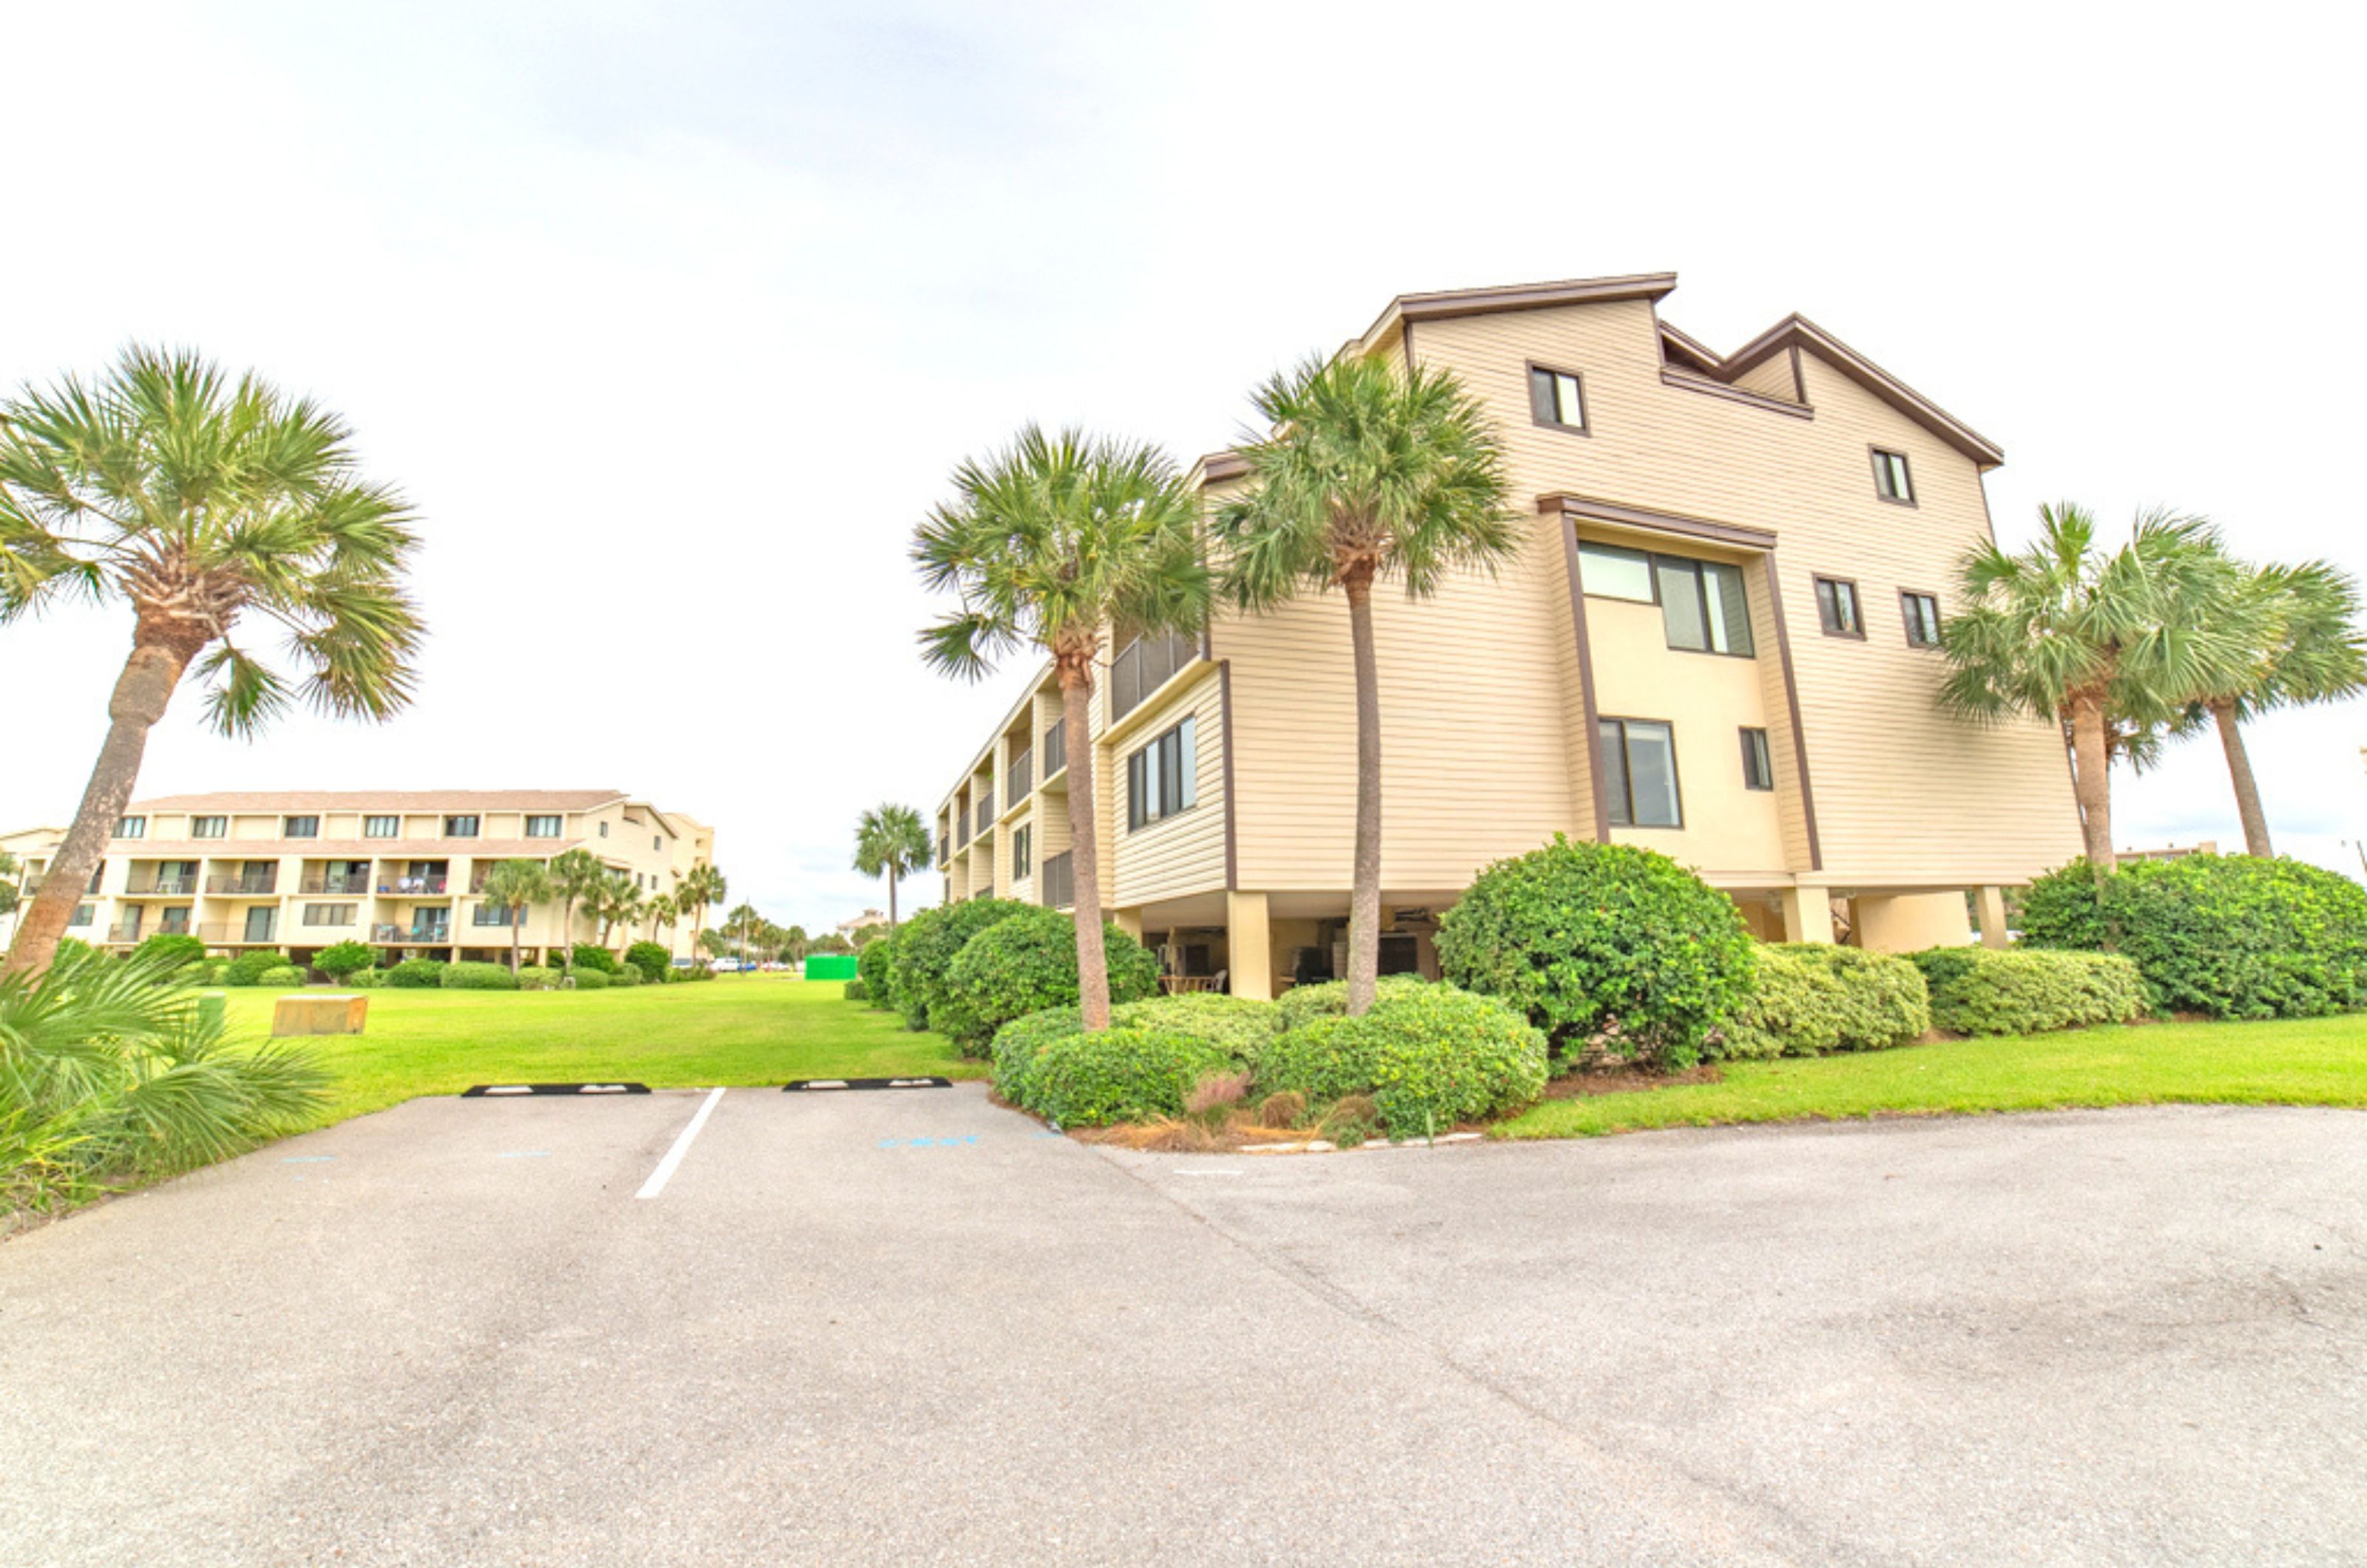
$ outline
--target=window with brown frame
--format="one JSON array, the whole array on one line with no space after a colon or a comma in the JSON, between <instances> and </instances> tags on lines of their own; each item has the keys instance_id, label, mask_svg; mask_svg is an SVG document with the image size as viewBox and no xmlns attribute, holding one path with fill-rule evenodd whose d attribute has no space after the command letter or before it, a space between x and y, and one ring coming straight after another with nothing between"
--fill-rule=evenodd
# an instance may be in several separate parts
<instances>
[{"instance_id":1,"label":"window with brown frame","mask_svg":"<svg viewBox=\"0 0 2367 1568\"><path fill-rule=\"evenodd\" d=\"M1822 628L1827 635L1863 638L1864 634L1856 587L1853 581L1818 576L1815 580L1815 589Z\"/></svg>"},{"instance_id":2,"label":"window with brown frame","mask_svg":"<svg viewBox=\"0 0 2367 1568\"><path fill-rule=\"evenodd\" d=\"M1532 365L1528 371L1533 416L1538 424L1584 434L1588 433L1581 377L1577 373Z\"/></svg>"},{"instance_id":3,"label":"window with brown frame","mask_svg":"<svg viewBox=\"0 0 2367 1568\"><path fill-rule=\"evenodd\" d=\"M1878 496L1885 500L1913 505L1915 499L1908 457L1904 454L1874 447L1872 457Z\"/></svg>"},{"instance_id":4,"label":"window with brown frame","mask_svg":"<svg viewBox=\"0 0 2367 1568\"><path fill-rule=\"evenodd\" d=\"M1745 788L1756 791L1772 791L1775 785L1767 730L1760 728L1742 728L1739 732Z\"/></svg>"},{"instance_id":5,"label":"window with brown frame","mask_svg":"<svg viewBox=\"0 0 2367 1568\"><path fill-rule=\"evenodd\" d=\"M1941 645L1941 622L1936 595L1910 591L1901 591L1900 597L1908 643L1911 648L1934 649Z\"/></svg>"}]
</instances>

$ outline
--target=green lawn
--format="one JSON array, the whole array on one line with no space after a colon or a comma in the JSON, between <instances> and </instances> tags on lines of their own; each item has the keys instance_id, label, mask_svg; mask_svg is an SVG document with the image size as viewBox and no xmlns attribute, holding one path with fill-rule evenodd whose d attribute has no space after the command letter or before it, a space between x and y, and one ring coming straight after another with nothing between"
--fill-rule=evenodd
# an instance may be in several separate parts
<instances>
[{"instance_id":1,"label":"green lawn","mask_svg":"<svg viewBox=\"0 0 2367 1568\"><path fill-rule=\"evenodd\" d=\"M2251 1023L2179 1023L2106 1027L2026 1037L1952 1041L1872 1053L1727 1065L1721 1081L1545 1102L1495 1131L1514 1138L1568 1137L1661 1127L1811 1119L2056 1109L2165 1102L2267 1103L2367 1107L2367 1015Z\"/></svg>"},{"instance_id":2,"label":"green lawn","mask_svg":"<svg viewBox=\"0 0 2367 1568\"><path fill-rule=\"evenodd\" d=\"M982 1076L985 1064L963 1061L943 1036L906 1032L897 1016L844 1000L842 982L807 982L786 976L724 976L712 982L590 992L505 992L371 988L366 1033L309 1040L336 1074L335 1098L324 1122L361 1114L417 1096L453 1093L478 1083L636 1079L654 1088L762 1085L811 1077ZM235 1032L253 1038L267 1033L273 1003L287 990L229 989L229 1021Z\"/></svg>"}]
</instances>

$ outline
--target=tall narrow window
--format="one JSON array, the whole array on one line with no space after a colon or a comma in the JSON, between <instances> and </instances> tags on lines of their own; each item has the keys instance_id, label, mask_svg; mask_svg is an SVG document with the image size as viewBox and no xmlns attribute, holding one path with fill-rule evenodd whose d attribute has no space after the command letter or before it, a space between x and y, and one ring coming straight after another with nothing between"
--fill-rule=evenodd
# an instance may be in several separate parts
<instances>
[{"instance_id":1,"label":"tall narrow window","mask_svg":"<svg viewBox=\"0 0 2367 1568\"><path fill-rule=\"evenodd\" d=\"M1671 726L1663 720L1603 719L1599 728L1601 764L1603 768L1611 823L1621 826L1679 828L1683 824Z\"/></svg>"},{"instance_id":2,"label":"tall narrow window","mask_svg":"<svg viewBox=\"0 0 2367 1568\"><path fill-rule=\"evenodd\" d=\"M1917 648L1937 648L1940 642L1940 616L1935 595L1903 590L1900 595L1908 644Z\"/></svg>"},{"instance_id":3,"label":"tall narrow window","mask_svg":"<svg viewBox=\"0 0 2367 1568\"><path fill-rule=\"evenodd\" d=\"M1739 730L1744 784L1748 790L1771 791L1775 787L1767 731L1763 728L1744 728Z\"/></svg>"},{"instance_id":4,"label":"tall narrow window","mask_svg":"<svg viewBox=\"0 0 2367 1568\"><path fill-rule=\"evenodd\" d=\"M1822 628L1829 635L1863 638L1863 634L1855 584L1848 581L1818 577L1814 581Z\"/></svg>"},{"instance_id":5,"label":"tall narrow window","mask_svg":"<svg viewBox=\"0 0 2367 1568\"><path fill-rule=\"evenodd\" d=\"M1138 829L1196 805L1195 720L1189 716L1132 754L1127 759L1129 830Z\"/></svg>"},{"instance_id":6,"label":"tall narrow window","mask_svg":"<svg viewBox=\"0 0 2367 1568\"><path fill-rule=\"evenodd\" d=\"M1532 366L1529 372L1533 414L1537 423L1581 433L1587 432L1581 378L1575 373Z\"/></svg>"},{"instance_id":7,"label":"tall narrow window","mask_svg":"<svg viewBox=\"0 0 2367 1568\"><path fill-rule=\"evenodd\" d=\"M1031 874L1032 824L1016 829L1013 836L1013 878L1014 882L1027 878Z\"/></svg>"},{"instance_id":8,"label":"tall narrow window","mask_svg":"<svg viewBox=\"0 0 2367 1568\"><path fill-rule=\"evenodd\" d=\"M1912 505L1914 498L1908 457L1900 453L1875 448L1872 452L1877 493L1882 499Z\"/></svg>"}]
</instances>

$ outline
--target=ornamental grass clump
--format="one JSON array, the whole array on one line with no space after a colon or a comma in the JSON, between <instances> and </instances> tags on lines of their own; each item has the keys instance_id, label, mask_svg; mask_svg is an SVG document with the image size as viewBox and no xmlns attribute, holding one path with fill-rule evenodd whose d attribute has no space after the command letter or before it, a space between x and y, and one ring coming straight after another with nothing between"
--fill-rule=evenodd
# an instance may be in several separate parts
<instances>
[{"instance_id":1,"label":"ornamental grass clump","mask_svg":"<svg viewBox=\"0 0 2367 1568\"><path fill-rule=\"evenodd\" d=\"M1750 994L1752 942L1732 900L1665 855L1630 846L1571 841L1558 835L1550 846L1489 866L1440 921L1436 941L1442 976L1458 987L1494 997L1526 1014L1566 1064L1613 1056L1656 1067L1682 1068L1697 1064L1713 1031L1731 1016Z\"/></svg>"}]
</instances>

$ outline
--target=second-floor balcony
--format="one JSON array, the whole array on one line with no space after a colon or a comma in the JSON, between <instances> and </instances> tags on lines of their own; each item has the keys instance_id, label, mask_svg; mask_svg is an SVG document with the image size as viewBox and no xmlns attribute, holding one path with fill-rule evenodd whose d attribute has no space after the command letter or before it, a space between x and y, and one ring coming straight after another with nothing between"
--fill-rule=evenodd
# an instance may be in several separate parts
<instances>
[{"instance_id":1,"label":"second-floor balcony","mask_svg":"<svg viewBox=\"0 0 2367 1568\"><path fill-rule=\"evenodd\" d=\"M1064 718L1056 722L1045 731L1042 745L1042 777L1048 781L1066 769L1065 722Z\"/></svg>"},{"instance_id":2,"label":"second-floor balcony","mask_svg":"<svg viewBox=\"0 0 2367 1568\"><path fill-rule=\"evenodd\" d=\"M447 945L451 941L449 921L427 922L415 920L410 925L375 923L371 928L370 941L374 943L416 945Z\"/></svg>"},{"instance_id":3,"label":"second-floor balcony","mask_svg":"<svg viewBox=\"0 0 2367 1568\"><path fill-rule=\"evenodd\" d=\"M949 834L941 829L937 837L937 859L941 866L950 861L952 847Z\"/></svg>"},{"instance_id":4,"label":"second-floor balcony","mask_svg":"<svg viewBox=\"0 0 2367 1568\"><path fill-rule=\"evenodd\" d=\"M205 890L209 896L250 897L272 897L277 895L277 868L275 864L258 870L251 868L241 872L217 874L206 878Z\"/></svg>"},{"instance_id":5,"label":"second-floor balcony","mask_svg":"<svg viewBox=\"0 0 2367 1568\"><path fill-rule=\"evenodd\" d=\"M1005 789L1007 800L1014 804L1024 799L1033 787L1033 752L1031 749L1023 749L1014 755L1007 770Z\"/></svg>"},{"instance_id":6,"label":"second-floor balcony","mask_svg":"<svg viewBox=\"0 0 2367 1568\"><path fill-rule=\"evenodd\" d=\"M1071 907L1074 902L1072 852L1064 852L1043 860L1038 870L1038 892L1041 903L1048 908L1061 908Z\"/></svg>"},{"instance_id":7,"label":"second-floor balcony","mask_svg":"<svg viewBox=\"0 0 2367 1568\"><path fill-rule=\"evenodd\" d=\"M1119 652L1111 668L1109 700L1112 721L1123 716L1152 694L1197 656L1197 641L1185 635L1169 635L1157 637L1138 637Z\"/></svg>"},{"instance_id":8,"label":"second-floor balcony","mask_svg":"<svg viewBox=\"0 0 2367 1568\"><path fill-rule=\"evenodd\" d=\"M159 866L152 868L135 868L128 874L124 894L130 897L166 896L193 896L201 883L194 866Z\"/></svg>"},{"instance_id":9,"label":"second-floor balcony","mask_svg":"<svg viewBox=\"0 0 2367 1568\"><path fill-rule=\"evenodd\" d=\"M412 896L445 896L448 888L448 875L442 874L383 874L377 879L376 891L380 895L392 897Z\"/></svg>"},{"instance_id":10,"label":"second-floor balcony","mask_svg":"<svg viewBox=\"0 0 2367 1568\"><path fill-rule=\"evenodd\" d=\"M976 832L981 836L991 829L995 815L995 795L990 789L980 798L976 810Z\"/></svg>"},{"instance_id":11,"label":"second-floor balcony","mask_svg":"<svg viewBox=\"0 0 2367 1568\"><path fill-rule=\"evenodd\" d=\"M367 896L372 892L374 885L368 869L365 867L357 870L317 870L306 873L300 882L300 893L310 896Z\"/></svg>"}]
</instances>

